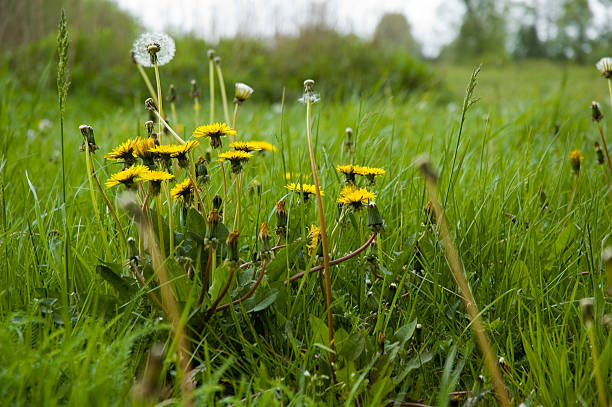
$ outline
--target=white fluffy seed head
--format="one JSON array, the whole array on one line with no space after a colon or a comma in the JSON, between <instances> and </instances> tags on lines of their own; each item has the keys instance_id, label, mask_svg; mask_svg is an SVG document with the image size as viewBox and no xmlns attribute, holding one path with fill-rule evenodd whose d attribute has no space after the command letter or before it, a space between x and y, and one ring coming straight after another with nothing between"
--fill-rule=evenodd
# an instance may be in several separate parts
<instances>
[{"instance_id":1,"label":"white fluffy seed head","mask_svg":"<svg viewBox=\"0 0 612 407\"><path fill-rule=\"evenodd\" d=\"M145 67L153 67L150 51L151 49L158 48L156 52L157 64L159 66L165 65L173 59L176 49L174 40L166 34L162 33L143 33L133 42L133 56L137 63Z\"/></svg>"},{"instance_id":2,"label":"white fluffy seed head","mask_svg":"<svg viewBox=\"0 0 612 407\"><path fill-rule=\"evenodd\" d=\"M611 78L612 76L612 58L610 57L604 57L599 60L596 64L596 68L601 72L603 76L607 78Z\"/></svg>"}]
</instances>

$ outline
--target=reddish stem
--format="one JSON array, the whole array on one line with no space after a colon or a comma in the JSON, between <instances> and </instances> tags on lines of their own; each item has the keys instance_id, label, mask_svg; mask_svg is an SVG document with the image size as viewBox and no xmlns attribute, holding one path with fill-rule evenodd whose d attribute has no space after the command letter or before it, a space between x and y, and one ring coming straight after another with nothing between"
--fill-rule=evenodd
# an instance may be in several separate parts
<instances>
[{"instance_id":1,"label":"reddish stem","mask_svg":"<svg viewBox=\"0 0 612 407\"><path fill-rule=\"evenodd\" d=\"M360 247L353 252L346 255L340 258L330 261L330 265L336 265L345 261L355 256L360 253L368 247L374 240L377 234L376 233L372 233L367 241ZM307 272L303 271L302 272L295 274L285 281L285 284L292 282L302 277ZM312 268L308 271L308 275L312 272L319 271L324 269L324 265L320 265Z\"/></svg>"},{"instance_id":2,"label":"reddish stem","mask_svg":"<svg viewBox=\"0 0 612 407\"><path fill-rule=\"evenodd\" d=\"M206 314L204 320L207 321L210 319L215 312L217 306L222 299L227 293L231 284L236 269L232 267L230 273L229 277L225 286L219 295L215 300Z\"/></svg>"},{"instance_id":3,"label":"reddish stem","mask_svg":"<svg viewBox=\"0 0 612 407\"><path fill-rule=\"evenodd\" d=\"M265 260L262 264L262 268L258 278L255 283L248 292L239 299L235 300L231 303L233 305L237 305L242 302L251 297L260 284L263 278L265 271L266 263ZM206 321L215 313L223 310L229 308L230 304L229 303L215 308L211 307L207 314Z\"/></svg>"}]
</instances>

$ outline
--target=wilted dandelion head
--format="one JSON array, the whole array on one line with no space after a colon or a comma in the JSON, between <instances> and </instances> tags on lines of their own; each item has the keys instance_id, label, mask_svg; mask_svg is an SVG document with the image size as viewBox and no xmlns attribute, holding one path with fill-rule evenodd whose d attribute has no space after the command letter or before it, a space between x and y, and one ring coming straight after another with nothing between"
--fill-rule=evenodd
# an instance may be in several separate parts
<instances>
[{"instance_id":1,"label":"wilted dandelion head","mask_svg":"<svg viewBox=\"0 0 612 407\"><path fill-rule=\"evenodd\" d=\"M319 102L320 98L319 99L319 94L314 92L314 80L310 79L304 80L304 92L301 98L298 99L299 102L305 104L309 103L313 104Z\"/></svg>"},{"instance_id":2,"label":"wilted dandelion head","mask_svg":"<svg viewBox=\"0 0 612 407\"><path fill-rule=\"evenodd\" d=\"M237 103L241 103L243 102L251 96L254 91L253 88L252 88L244 83L235 83L235 98L234 102Z\"/></svg>"},{"instance_id":3,"label":"wilted dandelion head","mask_svg":"<svg viewBox=\"0 0 612 407\"><path fill-rule=\"evenodd\" d=\"M159 66L165 65L172 60L175 54L175 42L171 37L163 33L143 33L134 41L132 50L133 56L137 63L145 67L152 67L156 64Z\"/></svg>"},{"instance_id":4,"label":"wilted dandelion head","mask_svg":"<svg viewBox=\"0 0 612 407\"><path fill-rule=\"evenodd\" d=\"M596 68L601 72L602 76L608 79L612 78L612 58L610 57L604 57L599 60L596 64Z\"/></svg>"},{"instance_id":5,"label":"wilted dandelion head","mask_svg":"<svg viewBox=\"0 0 612 407\"><path fill-rule=\"evenodd\" d=\"M592 111L592 120L598 122L602 120L603 119L603 115L601 111L599 103L595 101L593 101L591 105Z\"/></svg>"},{"instance_id":6,"label":"wilted dandelion head","mask_svg":"<svg viewBox=\"0 0 612 407\"><path fill-rule=\"evenodd\" d=\"M576 150L571 151L569 156L570 160L570 163L575 173L578 174L580 171L581 162L582 162L584 158L580 150L576 149Z\"/></svg>"}]
</instances>

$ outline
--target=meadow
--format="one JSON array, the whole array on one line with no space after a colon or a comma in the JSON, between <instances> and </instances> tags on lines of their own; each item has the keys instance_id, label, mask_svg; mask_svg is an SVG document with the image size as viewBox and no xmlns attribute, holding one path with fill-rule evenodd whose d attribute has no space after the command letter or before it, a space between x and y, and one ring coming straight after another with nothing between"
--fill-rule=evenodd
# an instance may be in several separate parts
<instances>
[{"instance_id":1,"label":"meadow","mask_svg":"<svg viewBox=\"0 0 612 407\"><path fill-rule=\"evenodd\" d=\"M433 71L447 88L401 96L401 90L388 88L342 100L328 100L324 92L312 107L312 131L332 260L349 254L369 240L372 223L366 208L339 209L337 198L346 184L336 166L352 163L386 170L373 184L358 181L372 193L385 226L372 245L331 269L335 339L331 350L323 273L314 272L287 284L286 280L323 262L308 230L318 222L316 201L286 189L288 182L312 183L306 137L306 107L290 97L271 103L258 101L256 82L253 95L241 105L236 125L239 140L264 140L276 146L276 152L254 153L237 177L227 171L227 194L216 154L227 149L228 137L208 162L208 182L201 185L202 203L185 210L180 200L172 203L177 252L163 261L169 281L161 282L153 249L137 250L144 228L118 188L104 188L104 182L122 166L103 157L126 139L147 137L144 83L138 96L117 106L75 90L67 95L64 129L65 206L62 185L62 153L57 96L42 86L39 92L24 91L6 70L0 78L0 226L0 405L190 405L189 391L198 405L357 405L361 406L496 405L493 383L471 329L473 321L466 312L448 262L416 157L426 153L439 177L437 183L440 201L512 405L598 405L597 369L607 385L612 371L611 308L602 254L609 242L612 209L606 181L607 166L599 164L592 144L601 137L591 117L591 100L600 101L606 134L612 114L606 81L594 67L533 63L484 65L473 89L474 104L465 112L464 93L474 66L436 66ZM221 295L219 306L241 297L256 282L263 262L268 264L260 284L250 299L206 317L206 308L198 309L200 281L207 267L203 252L194 259L190 250L200 247L213 195L226 195L226 213L234 213L239 195L241 200L239 264L250 263L238 271L227 294ZM110 210L94 187L95 214L80 125L91 125L99 149L91 154L96 172L126 235L139 243L125 243ZM189 140L196 125L209 123L208 92L204 87L199 124L187 96L177 100L178 135ZM288 215L287 234L277 241L288 245L269 254L278 220L276 203L284 199ZM219 256L205 304L209 308L230 273ZM169 286L181 319L161 310L152 297L162 297ZM139 283L131 269L136 251L154 259L141 269L147 283ZM589 332L578 301L593 297L594 314ZM577 148L585 156L576 174L568 156ZM211 148L202 138L192 160ZM224 121L219 92L214 121ZM260 223L268 222L271 238L262 237ZM288 92L301 92L302 83L287 83ZM160 68L163 90L173 80ZM347 145L346 127L352 128L352 145ZM181 182L188 170L174 169ZM228 214L227 229L231 230L233 218ZM233 84L225 84L232 100Z\"/></svg>"}]
</instances>

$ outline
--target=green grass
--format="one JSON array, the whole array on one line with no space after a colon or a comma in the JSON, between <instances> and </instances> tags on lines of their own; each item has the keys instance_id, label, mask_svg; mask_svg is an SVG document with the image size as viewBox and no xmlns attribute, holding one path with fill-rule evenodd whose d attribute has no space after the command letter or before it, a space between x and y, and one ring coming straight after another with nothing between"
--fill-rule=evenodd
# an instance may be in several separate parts
<instances>
[{"instance_id":1,"label":"green grass","mask_svg":"<svg viewBox=\"0 0 612 407\"><path fill-rule=\"evenodd\" d=\"M568 67L566 77L556 65L541 63L484 69L474 95L482 98L469 112L455 162L452 188L448 188L465 86L472 67L440 67L451 92L452 103L441 102L437 94L420 94L400 103L390 96L375 95L341 104L329 104L324 95L313 111L314 137L329 231L337 229L329 244L334 259L360 246L369 237L364 211L338 226L335 199L343 185L334 167L349 160L343 150L344 130L348 125L355 130L357 164L383 167L388 173L372 187L387 228L371 250L332 269L337 359L337 386L329 380L325 297L315 276L288 287L282 282L290 275L305 269L310 260L305 253L306 228L317 221L315 203L301 204L284 188L286 171L309 174L303 106L290 99L281 107L257 103L257 93L240 109L238 131L246 139L263 139L278 145L278 153L259 156L247 164L243 179L241 257L247 259L255 248L258 223L265 220L275 227L274 203L286 198L292 239L303 240L277 253L255 298L262 300L276 291L275 302L259 312L249 312L247 307L216 314L200 334L196 314L188 327L197 384L196 401L201 405L390 405L412 400L429 405L447 405L449 392L470 391L476 405L494 405L491 383L472 335L467 317L435 232L426 227L426 192L413 160L422 152L429 155L440 174L440 196L445 200L450 227L496 355L508 362L504 377L513 401L530 405L597 405L597 398L589 344L577 301L594 296L597 321L612 310L610 299L605 299L601 252L609 243L612 208L592 146L599 136L588 111L592 99L602 101L605 131L611 115L606 85L594 68ZM112 219L97 194L104 225L97 224L91 202L79 124L92 125L100 147L94 158L102 181L120 168L102 156L121 141L144 133L144 91L124 106L109 106L91 97L68 98L65 117L66 213L69 239L70 285L65 280L59 123L53 94L23 92L6 74L0 80L0 254L0 405L128 405L130 389L142 374L151 344L162 343L169 350L173 340L170 325L148 299L148 289L130 287L128 298L102 279L95 267L103 262L124 263L123 249ZM610 328L596 322L596 336L604 382L609 383L612 367ZM180 403L173 352L168 353L161 372L165 398ZM173 260L168 263L181 304L193 301L193 283ZM573 205L567 210L574 175L567 156L578 147L585 156ZM194 125L191 107L183 101L178 114L188 136ZM219 167L211 165L210 197L222 189ZM137 228L124 211L118 210L126 232L137 239ZM385 280L373 278L367 259L377 255L376 270ZM100 228L110 237L113 259L107 256ZM237 277L245 286L257 270L249 269ZM379 331L387 335L383 354L376 340ZM50 129L37 130L44 117L52 121ZM544 190L548 209L543 210L539 190ZM261 196L252 186L255 179L261 184ZM414 255L417 238L422 256Z\"/></svg>"}]
</instances>

